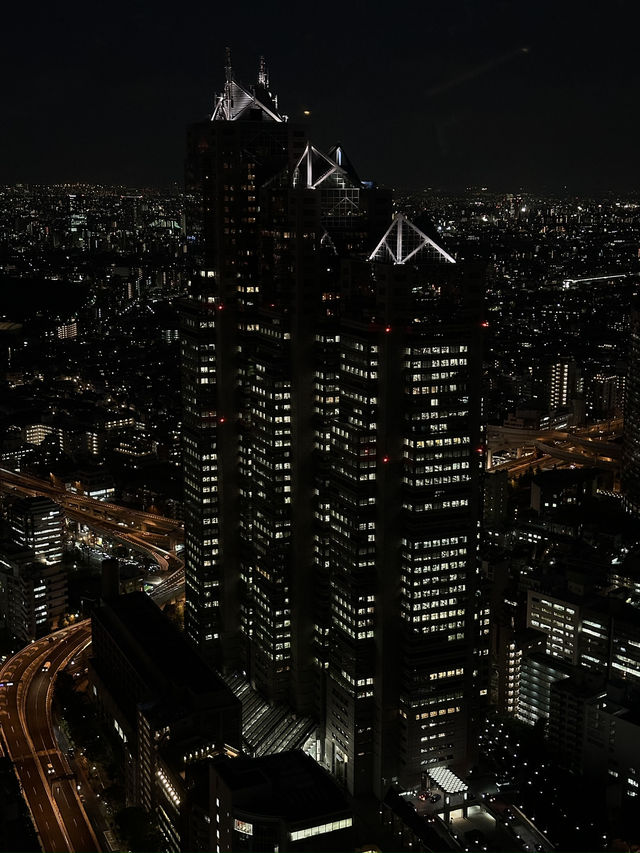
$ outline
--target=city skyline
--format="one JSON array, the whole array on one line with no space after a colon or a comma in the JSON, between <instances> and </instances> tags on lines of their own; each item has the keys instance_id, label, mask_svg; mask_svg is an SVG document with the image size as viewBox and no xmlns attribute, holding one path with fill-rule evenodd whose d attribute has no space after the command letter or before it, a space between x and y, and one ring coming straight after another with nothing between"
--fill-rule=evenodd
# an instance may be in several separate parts
<instances>
[{"instance_id":1,"label":"city skyline","mask_svg":"<svg viewBox=\"0 0 640 853\"><path fill-rule=\"evenodd\" d=\"M11 182L0 189L0 776L8 800L0 815L18 849L66 850L249 851L263 853L360 850L627 851L636 850L640 771L640 192L633 188L631 97L635 91L630 4L619 0L603 16L568 1L552 18L545 0L533 10L498 0L393 8L384 20L363 3L340 10L217 10L213 34L208 11L138 3L126 15L76 17L72 3L39 19L12 100L54 55L39 121L50 130L40 167L74 161L76 182L85 162L106 173L123 165L139 179L124 184ZM471 175L534 176L577 176L583 192L495 190ZM144 187L143 175L176 162L172 130L185 118L184 186ZM587 192L587 165L595 183L626 175L625 190ZM435 174L473 187L440 191L423 185ZM409 175L408 189L397 191L385 176ZM258 42L274 34L274 57ZM60 80L73 82L60 101Z\"/></svg>"},{"instance_id":2,"label":"city skyline","mask_svg":"<svg viewBox=\"0 0 640 853\"><path fill-rule=\"evenodd\" d=\"M181 15L167 3L114 4L109 18L83 13L71 2L62 12L44 8L35 21L27 21L24 9L11 8L6 24L5 79L10 80L5 96L1 150L0 183L47 183L80 180L130 185L168 185L182 182L183 126L211 111L226 45L232 48L235 66L246 70L247 85L260 55L265 55L284 110L293 120L310 110L314 137L325 149L338 140L349 150L365 151L361 172L389 186L439 186L456 189L475 184L497 189L616 190L633 188L636 124L634 105L639 73L633 62L633 40L638 11L630 0L618 0L607 11L573 2L529 5L461 0L445 6L408 4L384 16L356 2L341 9L339 28L345 45L336 52L331 47L331 27L287 3L275 11L252 2L241 10L206 9L195 3ZM22 51L21 31L30 33L30 51Z\"/></svg>"},{"instance_id":3,"label":"city skyline","mask_svg":"<svg viewBox=\"0 0 640 853\"><path fill-rule=\"evenodd\" d=\"M460 259L471 248L491 248L493 259L488 298L485 403L489 421L485 507L486 581L491 588L491 702L507 721L489 722L480 734L481 767L496 766L487 776L463 782L476 796L497 790L501 809L514 802L536 817L537 831L518 815L503 843L509 849L546 843L538 833L547 832L559 849L603 848L592 822L583 825L582 843L567 839L582 822L583 800L545 803L528 783L544 774L546 788L565 784L539 754L533 771L530 754L502 753L509 734L532 739L549 714L549 738L563 767L585 767L594 779L602 762L601 745L579 752L580 718L568 712L573 696L586 689L585 721L611 728L625 802L632 808L638 763L627 745L633 742L634 682L638 680L636 610L627 593L604 595L602 589L636 589L637 529L614 496L621 460L615 449L620 437L631 297L637 286L640 204L632 201L517 197L478 191L456 195L416 192L396 197L402 211L383 240L374 240L378 261L422 247L425 238L406 221L422 221L426 210L445 258ZM14 488L49 496L63 504L66 517L64 562L36 575L19 544L2 544L3 573L18 596L3 614L15 630L32 632L24 615L39 605L40 583L64 582L70 609L87 614L84 583L96 580L95 563L114 553L123 585L155 583L154 600L169 601L181 592L185 579L171 550L180 536L181 499L176 473L180 463L177 302L201 276L193 277L182 246L196 247L180 224L191 194L105 192L100 188L22 188L2 191L3 272L7 287L25 293L34 306L23 321L3 327L3 486L10 504ZM290 731L299 744L313 732L312 719L303 715L292 728L286 706L261 704L238 673L230 686L256 709L242 738L263 756ZM421 838L433 831L427 819L443 812L443 787L426 800L424 790L411 795L416 812L403 799L382 806ZM349 171L358 165L358 152L338 150L324 154L307 151L298 176L322 178L340 158ZM61 637L28 645L15 662L23 669L47 657L57 669L66 651ZM115 712L116 737L137 738L136 727L126 709ZM344 814L315 817L336 846ZM155 793L168 806L175 795L165 783L175 764L159 764L165 779ZM261 456L270 418L261 418L251 443ZM46 672L35 672L30 692L35 706L27 721L38 726L36 692ZM246 352L268 364L277 342L266 334L262 353ZM125 552L108 537L134 523ZM351 333L340 343L345 357L358 355L357 341ZM454 717L447 715L415 723L431 732ZM82 622L64 642L85 643L87 627ZM288 828L306 850L307 823ZM617 821L594 815L604 831L618 832ZM165 514L154 531L145 530L151 511ZM453 664L432 686L444 688L457 669ZM255 281L246 279L242 299L255 299ZM440 764L433 785L452 785ZM143 554L155 554L156 570L148 575ZM61 286L79 301L60 303ZM321 393L335 398L330 374ZM54 774L65 767L63 756L53 759ZM327 175L325 202L336 192ZM340 524L329 534L346 542ZM57 619L53 597L46 623ZM357 397L366 392L366 380L358 379ZM394 280L406 266L388 267ZM9 749L21 749L18 732ZM456 275L459 263L443 267ZM358 190L344 183L349 198ZM165 751L151 760L170 760ZM38 301L47 294L49 311ZM562 816L573 809L576 822ZM147 723L164 727L161 717Z\"/></svg>"}]
</instances>

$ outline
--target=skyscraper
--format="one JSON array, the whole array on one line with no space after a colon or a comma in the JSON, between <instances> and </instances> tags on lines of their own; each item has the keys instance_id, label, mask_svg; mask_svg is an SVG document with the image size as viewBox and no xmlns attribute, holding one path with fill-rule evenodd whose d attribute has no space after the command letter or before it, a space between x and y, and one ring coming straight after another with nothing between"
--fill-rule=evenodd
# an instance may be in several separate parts
<instances>
[{"instance_id":1,"label":"skyscraper","mask_svg":"<svg viewBox=\"0 0 640 853\"><path fill-rule=\"evenodd\" d=\"M269 89L264 63L252 90L237 83L228 60L225 87L209 121L192 126L189 136L189 173L194 194L200 194L204 262L193 295L183 310L183 364L187 633L221 668L246 670L253 686L271 701L290 703L297 712L316 715L320 725L319 754L355 793L379 792L392 779L415 785L427 765L463 763L482 665L480 609L476 593L479 489L483 450L480 411L480 307L478 274L462 266L402 216L391 217L391 193L361 179L340 144L323 153L309 141L304 123L286 121Z\"/></svg>"},{"instance_id":2,"label":"skyscraper","mask_svg":"<svg viewBox=\"0 0 640 853\"><path fill-rule=\"evenodd\" d=\"M254 332L253 308L259 302L261 290L258 213L258 193L266 183L294 162L304 145L304 131L290 123L278 112L276 100L270 95L265 67L261 64L259 82L252 91L241 86L234 77L228 59L224 92L217 100L211 118L189 128L187 182L195 197L196 225L193 229L200 239L202 263L192 299L183 307L183 458L185 487L186 631L203 652L225 669L245 664L240 631L240 472L239 459L244 451L242 437L245 410L241 396L249 379L241 371L240 356L245 336Z\"/></svg>"},{"instance_id":3,"label":"skyscraper","mask_svg":"<svg viewBox=\"0 0 640 853\"><path fill-rule=\"evenodd\" d=\"M402 216L396 216L366 264L362 264L341 298L337 412L331 423L331 623L327 694L326 760L352 791L383 790L393 779L411 787L420 781L422 772L439 765L462 766L468 753L471 718L479 696L487 626L481 625L477 578L478 498L483 452L480 412L480 281L475 269L459 269L454 259Z\"/></svg>"}]
</instances>

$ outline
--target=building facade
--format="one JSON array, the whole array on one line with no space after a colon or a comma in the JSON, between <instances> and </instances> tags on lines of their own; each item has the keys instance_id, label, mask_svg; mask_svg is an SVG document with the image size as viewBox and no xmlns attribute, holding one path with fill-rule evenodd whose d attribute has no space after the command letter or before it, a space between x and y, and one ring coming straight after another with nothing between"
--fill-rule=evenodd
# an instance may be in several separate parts
<instances>
[{"instance_id":1,"label":"building facade","mask_svg":"<svg viewBox=\"0 0 640 853\"><path fill-rule=\"evenodd\" d=\"M10 524L12 536L15 542L33 552L36 559L48 563L57 563L62 560L63 544L63 513L59 506L48 498L44 497L21 498L12 504L10 515Z\"/></svg>"},{"instance_id":2,"label":"building facade","mask_svg":"<svg viewBox=\"0 0 640 853\"><path fill-rule=\"evenodd\" d=\"M227 686L143 592L134 592L123 596L114 596L92 613L92 656L89 669L90 690L107 725L116 731L122 744L122 770L127 804L140 806L155 816L167 850L189 849L184 842L187 796L186 767L219 753L238 754L241 740L241 705Z\"/></svg>"},{"instance_id":3,"label":"building facade","mask_svg":"<svg viewBox=\"0 0 640 853\"><path fill-rule=\"evenodd\" d=\"M481 271L457 261L401 215L392 218L390 193L362 180L339 144L324 153L308 141L305 123L287 121L269 90L264 64L252 89L239 85L228 63L225 87L209 120L190 128L188 177L200 202L201 268L183 310L183 367L186 583L186 628L190 637L223 670L246 672L254 688L273 703L286 703L320 721L318 754L353 793L380 793L392 780L415 786L428 766L463 766L469 752L473 723L486 695L488 628L480 599L478 559L480 484L484 453L480 398Z\"/></svg>"}]
</instances>

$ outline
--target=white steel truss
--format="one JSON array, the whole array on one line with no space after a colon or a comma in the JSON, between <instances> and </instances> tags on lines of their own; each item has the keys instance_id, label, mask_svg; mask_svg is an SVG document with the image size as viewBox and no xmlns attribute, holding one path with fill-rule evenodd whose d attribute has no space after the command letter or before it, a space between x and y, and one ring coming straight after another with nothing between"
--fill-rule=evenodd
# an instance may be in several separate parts
<instances>
[{"instance_id":1,"label":"white steel truss","mask_svg":"<svg viewBox=\"0 0 640 853\"><path fill-rule=\"evenodd\" d=\"M304 186L309 189L314 189L318 186L331 175L340 170L338 164L321 152L310 143L307 143L304 153L297 163L294 171L293 180L294 186L299 186L301 181L304 182Z\"/></svg>"},{"instance_id":2,"label":"white steel truss","mask_svg":"<svg viewBox=\"0 0 640 853\"><path fill-rule=\"evenodd\" d=\"M258 108L269 118L276 122L284 122L287 117L281 116L258 99L256 95L250 92L232 79L226 83L224 92L219 96L210 120L225 120L230 121L239 120L248 108Z\"/></svg>"},{"instance_id":3,"label":"white steel truss","mask_svg":"<svg viewBox=\"0 0 640 853\"><path fill-rule=\"evenodd\" d=\"M227 47L227 57L225 71L226 78L224 91L218 98L211 117L211 121L218 120L234 121L240 119L248 109L260 109L267 118L277 122L284 122L288 118L277 113L277 98L268 91L268 74L264 57L260 57L258 76L258 85L273 103L273 108L267 105L252 92L240 85L233 76L230 51Z\"/></svg>"},{"instance_id":4,"label":"white steel truss","mask_svg":"<svg viewBox=\"0 0 640 853\"><path fill-rule=\"evenodd\" d=\"M395 264L403 264L415 258L419 253L426 252L433 258L442 262L456 263L455 259L401 214L396 214L386 233L369 257L371 261L391 262Z\"/></svg>"}]
</instances>

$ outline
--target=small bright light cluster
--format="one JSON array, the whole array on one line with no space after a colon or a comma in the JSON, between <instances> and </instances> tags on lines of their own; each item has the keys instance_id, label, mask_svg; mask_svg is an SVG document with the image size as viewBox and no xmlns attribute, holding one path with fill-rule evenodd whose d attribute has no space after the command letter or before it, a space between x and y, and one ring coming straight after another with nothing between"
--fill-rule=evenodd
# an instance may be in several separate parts
<instances>
[{"instance_id":1,"label":"small bright light cluster","mask_svg":"<svg viewBox=\"0 0 640 853\"><path fill-rule=\"evenodd\" d=\"M446 767L437 767L428 771L429 776L446 794L456 794L468 790L468 785Z\"/></svg>"}]
</instances>

